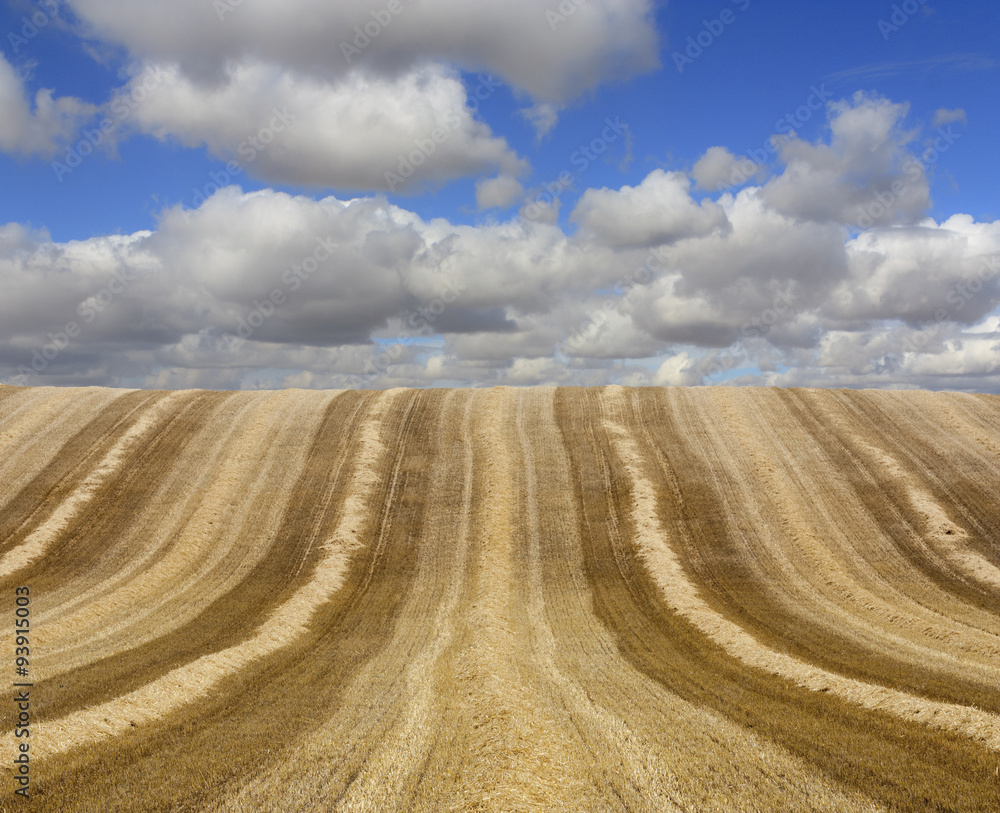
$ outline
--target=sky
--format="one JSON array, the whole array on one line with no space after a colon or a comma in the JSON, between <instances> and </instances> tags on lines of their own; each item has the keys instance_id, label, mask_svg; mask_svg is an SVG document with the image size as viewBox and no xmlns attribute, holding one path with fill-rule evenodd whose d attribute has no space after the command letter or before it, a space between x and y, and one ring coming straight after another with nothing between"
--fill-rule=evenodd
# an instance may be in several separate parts
<instances>
[{"instance_id":1,"label":"sky","mask_svg":"<svg viewBox=\"0 0 1000 813\"><path fill-rule=\"evenodd\" d=\"M1000 394L1000 104L1000 6L986 0L654 2L639 0L8 0L0 17L0 383L24 385L234 389L543 385L744 385L942 389Z\"/></svg>"}]
</instances>

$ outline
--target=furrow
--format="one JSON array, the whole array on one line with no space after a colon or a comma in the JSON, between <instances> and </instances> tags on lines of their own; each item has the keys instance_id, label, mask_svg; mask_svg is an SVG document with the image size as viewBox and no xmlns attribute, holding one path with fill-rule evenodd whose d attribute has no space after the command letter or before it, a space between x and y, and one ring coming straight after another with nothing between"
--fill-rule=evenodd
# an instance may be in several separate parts
<instances>
[{"instance_id":1,"label":"furrow","mask_svg":"<svg viewBox=\"0 0 1000 813\"><path fill-rule=\"evenodd\" d=\"M95 387L81 390L66 388L33 388L17 391L17 397L10 397L0 405L0 481L5 485L0 497L0 511L4 511L11 500L34 478L49 465L63 446L92 420L95 414L107 408L110 403L131 391Z\"/></svg>"},{"instance_id":2,"label":"furrow","mask_svg":"<svg viewBox=\"0 0 1000 813\"><path fill-rule=\"evenodd\" d=\"M154 430L184 397L184 393L170 393L161 398L143 414L135 424L127 430L98 464L83 481L55 510L44 522L28 535L22 543L0 557L0 578L5 578L27 567L41 557L71 521L91 500L103 484L118 471L127 457L142 439Z\"/></svg>"},{"instance_id":3,"label":"furrow","mask_svg":"<svg viewBox=\"0 0 1000 813\"><path fill-rule=\"evenodd\" d=\"M331 537L322 543L321 556L309 581L302 586L263 623L248 640L219 652L205 655L126 695L92 708L83 709L63 718L44 722L44 737L33 744L36 760L129 732L132 728L152 722L207 695L226 677L288 646L306 632L312 616L341 586L352 552L358 548L361 529L366 523L368 504L379 477L378 470L385 448L380 437L379 422L392 397L391 392L377 402L361 429L360 447L353 479L354 487L345 500L338 523ZM10 747L11 734L0 739L0 747Z\"/></svg>"},{"instance_id":4,"label":"furrow","mask_svg":"<svg viewBox=\"0 0 1000 813\"><path fill-rule=\"evenodd\" d=\"M433 677L409 666L415 658L432 665L450 595L461 582L461 537L454 536L455 525L425 526L429 496L460 524L464 469L459 447L467 399L438 391L411 394L405 407L383 431L393 442L393 454L382 470L383 493L371 509L378 509L368 559L353 569L352 595L339 616L331 619L331 633L297 665L297 690L317 702L317 724L290 743L287 755L234 780L229 793L201 808L207 810L252 810L274 803L276 788L282 788L281 805L284 810L314 810L319 799L329 809L374 805L393 810L392 800L409 798L418 779L421 755L434 733L420 698L435 699L423 684ZM309 676L318 671L325 676L319 686Z\"/></svg>"},{"instance_id":5,"label":"furrow","mask_svg":"<svg viewBox=\"0 0 1000 813\"><path fill-rule=\"evenodd\" d=\"M331 398L337 395L287 392L227 400L234 410L221 410L220 418L206 423L205 446L193 441L191 452L202 460L179 459L178 469L205 469L205 483L188 481L188 491L199 503L182 527L153 547L158 531L169 530L169 524L159 519L173 507L160 500L150 501L147 521L134 523L136 542L127 546L135 551L145 538L147 556L135 555L135 565L117 574L118 579L104 579L104 592L93 591L88 603L59 619L39 615L38 645L45 657L38 663L38 673L49 679L101 658L108 658L166 635L191 620L244 579L263 558L276 538L282 515L307 458L306 454ZM212 454L205 454L206 448L215 435L219 440ZM156 559L151 555L163 545L168 548Z\"/></svg>"},{"instance_id":6,"label":"furrow","mask_svg":"<svg viewBox=\"0 0 1000 813\"><path fill-rule=\"evenodd\" d=\"M37 441L50 433L64 441L54 443L51 456L46 460L28 455L19 455L21 464L8 474L11 486L4 496L5 501L0 512L0 551L7 552L19 545L62 504L110 451L123 435L162 394L143 391L128 391L114 398L101 409L87 413L79 427L69 424L70 432L44 422L37 429ZM46 414L46 420L56 420L58 413L49 412L46 407L51 402L43 400L39 410ZM62 400L57 398L52 403L57 404ZM75 390L65 390L73 395Z\"/></svg>"},{"instance_id":7,"label":"furrow","mask_svg":"<svg viewBox=\"0 0 1000 813\"><path fill-rule=\"evenodd\" d=\"M733 728L704 724L691 730L680 729L665 704L640 697L624 715L631 724L641 719L670 750L683 743L683 756L698 767L679 773L706 808L730 809L742 798L755 810L907 809L988 811L1000 801L994 778L996 755L966 738L944 733L879 712L870 711L828 693L809 691L791 681L754 668L733 657L670 607L639 557L631 517L632 493L610 436L603 428L602 400L597 390L559 389L556 400L558 422L572 466L573 487L580 513L583 568L590 586L593 612L614 635L620 655L648 678L703 710L706 722L720 715L748 736L733 736ZM657 495L675 542L690 546L693 538L717 532L709 520L716 508L705 496L706 461L682 455L686 430L645 409L662 396L660 390L634 390L616 419L644 432L652 416L659 445L674 454L680 493L660 481ZM626 696L613 674L607 688L591 680L586 689L591 697L609 696L616 705ZM754 747L760 741L773 743L794 756L805 772L788 771L788 763L770 758L767 748ZM698 754L692 746L699 742L722 750L710 756ZM594 661L586 659L577 674L587 675ZM647 466L659 465L647 446ZM756 755L762 763L748 763Z\"/></svg>"},{"instance_id":8,"label":"furrow","mask_svg":"<svg viewBox=\"0 0 1000 813\"><path fill-rule=\"evenodd\" d=\"M933 573L946 578L941 583L966 601L973 600L985 609L995 608L1000 586L1000 549L996 544L996 494L1000 484L996 467L1000 437L984 434L961 407L962 399L950 394L912 392L903 394L879 393L858 401L843 393L838 398L851 402L860 418L846 427L843 412L833 412L830 421L843 438L851 428L859 454L885 480L899 487L907 502ZM860 440L860 431L874 425L899 427L895 433L868 434L868 440ZM987 622L997 631L995 612ZM958 581L968 589L956 589Z\"/></svg>"},{"instance_id":9,"label":"furrow","mask_svg":"<svg viewBox=\"0 0 1000 813\"><path fill-rule=\"evenodd\" d=\"M933 594L934 584L903 559L886 529L899 529L903 521L872 512L861 493L866 488L845 477L853 465L836 447L819 448L793 415L786 414L775 390L731 390L708 394L678 391L675 398L659 397L667 416L646 421L676 420L685 456L658 446L660 456L676 457L674 468L704 467L712 485L707 494L693 498L722 503L708 518L713 528L695 536L697 543L680 551L692 576L703 586L708 603L772 648L867 682L884 683L900 690L966 706L989 701L996 671L989 655L998 642L957 617L966 607L942 594L943 605L933 607L911 595L910 585L920 583ZM890 498L878 500L884 511L893 510ZM970 649L962 649L951 642L960 637Z\"/></svg>"},{"instance_id":10,"label":"furrow","mask_svg":"<svg viewBox=\"0 0 1000 813\"><path fill-rule=\"evenodd\" d=\"M632 494L632 521L636 529L636 539L642 558L670 606L728 652L750 666L792 680L798 685L819 692L829 692L869 709L889 712L905 720L921 723L939 729L963 734L995 751L1000 751L1000 716L983 712L971 707L931 701L902 692L848 678L816 667L764 646L742 628L716 612L705 602L682 569L680 561L667 540L667 535L658 514L655 488L642 469L641 460L636 444L628 430L618 422L608 421L606 425L630 479ZM623 397L621 390L609 388L607 398L612 402Z\"/></svg>"}]
</instances>

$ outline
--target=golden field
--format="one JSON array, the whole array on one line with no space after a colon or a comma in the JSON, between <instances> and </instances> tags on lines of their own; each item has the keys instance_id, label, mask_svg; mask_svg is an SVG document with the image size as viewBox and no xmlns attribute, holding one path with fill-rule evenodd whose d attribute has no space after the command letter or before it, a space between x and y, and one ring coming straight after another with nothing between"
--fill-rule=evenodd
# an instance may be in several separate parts
<instances>
[{"instance_id":1,"label":"golden field","mask_svg":"<svg viewBox=\"0 0 1000 813\"><path fill-rule=\"evenodd\" d=\"M14 703L7 703L0 748L5 773L0 808L45 811L1000 811L1000 397L951 393L735 388L650 388L224 392L0 387L0 579L12 638L16 588L31 588L30 803L14 796ZM13 645L3 668L15 683Z\"/></svg>"}]
</instances>

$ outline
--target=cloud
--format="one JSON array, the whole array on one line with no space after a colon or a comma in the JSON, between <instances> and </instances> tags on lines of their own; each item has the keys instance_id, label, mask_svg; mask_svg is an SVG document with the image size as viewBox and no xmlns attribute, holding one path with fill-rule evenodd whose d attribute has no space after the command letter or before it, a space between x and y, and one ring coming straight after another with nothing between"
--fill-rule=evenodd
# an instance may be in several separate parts
<instances>
[{"instance_id":1,"label":"cloud","mask_svg":"<svg viewBox=\"0 0 1000 813\"><path fill-rule=\"evenodd\" d=\"M214 83L203 83L187 77L176 65L157 65L155 73L168 77L134 106L133 126L158 138L176 140L188 147L206 146L212 154L224 161L234 160L252 175L274 183L380 191L409 191L464 176L500 169L509 174L521 173L528 165L475 116L462 81L451 70L432 64L392 78L372 76L355 71L330 82L301 75L282 67L253 60L227 66L225 77ZM493 93L500 84L482 76L471 102L476 105ZM133 88L125 87L123 96L134 97Z\"/></svg>"},{"instance_id":2,"label":"cloud","mask_svg":"<svg viewBox=\"0 0 1000 813\"><path fill-rule=\"evenodd\" d=\"M582 228L601 242L618 247L647 247L673 243L688 237L703 236L717 230L724 230L728 225L724 210L717 204L708 200L697 203L690 197L690 181L683 173L654 170L637 187L625 186L618 190L604 189L589 189L585 191L571 216L572 220L581 224Z\"/></svg>"},{"instance_id":3,"label":"cloud","mask_svg":"<svg viewBox=\"0 0 1000 813\"><path fill-rule=\"evenodd\" d=\"M851 206L887 178L896 178L921 134L905 129L904 106L862 95L831 106L828 140L807 143L795 138L779 154L767 182L699 201L691 197L691 176L656 168L635 185L585 190L572 216L579 228L569 234L558 225L558 200L540 217L462 225L438 218L428 220L377 195L346 199L224 188L193 209L168 208L154 230L61 243L19 224L0 227L0 377L17 382L217 387L565 383L700 383L708 376L738 383L954 387L999 392L1000 224L957 213L940 223L928 217L925 177L916 184L918 194L866 229L849 229ZM185 133L204 139L199 122L209 115L253 118L263 80L241 89L217 86L235 109L212 112L193 107ZM500 174L477 184L481 206L507 206L524 192L513 174ZM135 114L143 121L186 87L205 94L203 87L179 74ZM691 173L706 183L732 156L722 148L708 152ZM463 104L465 89L431 67L427 81ZM287 74L258 64L251 67L280 82ZM277 139L254 159L263 162ZM807 189L827 197L810 202Z\"/></svg>"},{"instance_id":4,"label":"cloud","mask_svg":"<svg viewBox=\"0 0 1000 813\"><path fill-rule=\"evenodd\" d=\"M559 114L559 107L549 103L539 103L520 111L521 117L530 123L536 132L536 137L539 141L549 134L558 122Z\"/></svg>"},{"instance_id":5,"label":"cloud","mask_svg":"<svg viewBox=\"0 0 1000 813\"><path fill-rule=\"evenodd\" d=\"M657 370L652 379L657 386L690 386L699 383L698 377L694 374L692 361L687 352L683 351L666 359Z\"/></svg>"},{"instance_id":6,"label":"cloud","mask_svg":"<svg viewBox=\"0 0 1000 813\"><path fill-rule=\"evenodd\" d=\"M961 108L952 109L940 108L934 113L932 127L940 127L947 124L955 122L967 123L967 118L965 110Z\"/></svg>"},{"instance_id":7,"label":"cloud","mask_svg":"<svg viewBox=\"0 0 1000 813\"><path fill-rule=\"evenodd\" d=\"M658 67L658 43L651 0L588 0L554 30L546 16L546 7L532 0L507 0L503 3L471 3L466 0L399 0L377 4L361 0L257 0L253 2L190 0L73 0L72 4L91 37L123 45L136 59L177 65L188 77L224 78L227 65L255 59L330 83L361 66L370 74L390 77L408 74L431 61L462 66L465 70L492 72L540 102L565 102L605 82L624 78Z\"/></svg>"},{"instance_id":8,"label":"cloud","mask_svg":"<svg viewBox=\"0 0 1000 813\"><path fill-rule=\"evenodd\" d=\"M786 215L800 219L838 222L862 227L917 222L931 204L925 165L906 149L915 139L915 132L904 130L902 124L909 106L859 92L851 100L828 103L830 143L811 144L795 136L781 141L779 156L786 166L782 173L765 184L763 194L769 206Z\"/></svg>"},{"instance_id":9,"label":"cloud","mask_svg":"<svg viewBox=\"0 0 1000 813\"><path fill-rule=\"evenodd\" d=\"M995 253L1000 245L1000 222L976 223L968 216L957 214L940 225L929 218L916 226L886 229L863 233L846 245L849 273L831 294L827 311L838 318L855 320L896 319L912 324L935 319L940 311L949 322L967 325L980 321L1000 302L1000 278L981 280L984 259Z\"/></svg>"},{"instance_id":10,"label":"cloud","mask_svg":"<svg viewBox=\"0 0 1000 813\"><path fill-rule=\"evenodd\" d=\"M540 137L551 130L561 105L607 82L621 80L658 66L658 40L650 0L589 0L557 27L551 26L545 9L532 0L511 0L503 4L471 4L468 0L393 0L374 6L361 0L72 0L79 32L89 39L88 50L95 55L123 46L133 78L104 108L112 122L123 123L121 116L110 115L125 102L130 110L125 124L106 136L111 148L137 131L168 139L228 161L236 159L252 177L271 183L343 190L417 192L462 177L498 172L514 177L526 172L529 164L475 115L479 105L506 83L518 99L530 98L535 103L525 111ZM23 98L23 88L7 62L0 64L0 100L11 113L0 123L0 150L51 155L61 141L68 139L95 107L72 99L53 99L50 91L39 91L32 114ZM152 93L137 91L138 79L151 74L168 77Z\"/></svg>"},{"instance_id":11,"label":"cloud","mask_svg":"<svg viewBox=\"0 0 1000 813\"><path fill-rule=\"evenodd\" d=\"M426 221L379 198L313 200L267 190L248 194L229 186L194 209L171 208L162 213L156 231L60 243L12 223L0 230L0 281L6 293L0 304L0 368L60 380L86 371L95 383L114 383L140 369L212 368L225 384L253 367L326 369L343 364L358 376L375 353L372 337L385 332L418 337L430 332L512 332L520 315L547 311L576 274L588 286L601 273L602 258L574 249L558 229L512 222L490 226L454 226L442 220ZM368 354L345 352L351 345L368 347Z\"/></svg>"},{"instance_id":12,"label":"cloud","mask_svg":"<svg viewBox=\"0 0 1000 813\"><path fill-rule=\"evenodd\" d=\"M495 178L479 180L476 185L476 197L478 209L499 208L506 209L524 194L524 187L517 179L509 176L500 176Z\"/></svg>"},{"instance_id":13,"label":"cloud","mask_svg":"<svg viewBox=\"0 0 1000 813\"><path fill-rule=\"evenodd\" d=\"M912 75L918 73L928 76L937 71L960 71L967 72L992 70L999 64L997 59L974 53L972 54L962 54L942 55L916 60L882 63L856 67L831 74L829 78L834 81L851 80L855 85L860 78L868 80L905 74Z\"/></svg>"},{"instance_id":14,"label":"cloud","mask_svg":"<svg viewBox=\"0 0 1000 813\"><path fill-rule=\"evenodd\" d=\"M94 114L96 107L73 97L53 97L53 90L44 88L37 91L32 104L28 100L23 79L0 52L0 110L4 111L0 119L0 151L24 155L34 155L50 158L63 143L70 139L80 125Z\"/></svg>"},{"instance_id":15,"label":"cloud","mask_svg":"<svg viewBox=\"0 0 1000 813\"><path fill-rule=\"evenodd\" d=\"M695 181L698 187L705 190L716 190L730 185L730 179L738 166L738 159L726 148L719 146L709 148L695 164L691 172L691 176Z\"/></svg>"}]
</instances>

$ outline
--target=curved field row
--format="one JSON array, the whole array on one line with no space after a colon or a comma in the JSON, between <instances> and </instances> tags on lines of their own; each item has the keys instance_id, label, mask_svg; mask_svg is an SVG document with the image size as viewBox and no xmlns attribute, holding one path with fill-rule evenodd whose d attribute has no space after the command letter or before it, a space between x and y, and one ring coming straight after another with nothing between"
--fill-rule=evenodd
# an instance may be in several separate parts
<instances>
[{"instance_id":1,"label":"curved field row","mask_svg":"<svg viewBox=\"0 0 1000 813\"><path fill-rule=\"evenodd\" d=\"M104 572L99 567L92 568L93 588L58 605L58 612L40 615L38 644L43 655L38 665L53 676L144 644L196 618L203 609L238 585L267 552L278 530L283 511L305 461L305 454L323 416L314 400L291 393L278 398L263 395L248 399L232 399L221 405L192 440L170 475L158 491L134 524L122 534L120 544L131 552L127 565ZM103 630L99 643L88 632L98 627ZM155 537L147 531L152 526L159 532ZM296 454L282 454L293 447Z\"/></svg>"},{"instance_id":2,"label":"curved field row","mask_svg":"<svg viewBox=\"0 0 1000 813\"><path fill-rule=\"evenodd\" d=\"M951 394L742 389L529 389L238 393L0 389L0 578L11 607L17 584L31 588L31 804L44 811L441 810L823 810L1000 810L1000 398ZM19 739L5 717L0 753L8 775Z\"/></svg>"},{"instance_id":3,"label":"curved field row","mask_svg":"<svg viewBox=\"0 0 1000 813\"><path fill-rule=\"evenodd\" d=\"M9 388L9 395L0 404L5 417L3 431L0 431L0 480L4 485L0 498L0 507L5 507L14 496L44 468L50 463L66 442L98 413L105 411L110 403L128 392L103 388L72 389L38 388Z\"/></svg>"},{"instance_id":4,"label":"curved field row","mask_svg":"<svg viewBox=\"0 0 1000 813\"><path fill-rule=\"evenodd\" d=\"M851 679L830 671L816 667L762 644L744 629L711 609L699 595L694 583L684 572L661 519L655 487L643 470L643 462L636 442L629 431L615 419L622 392L617 389L607 396L609 416L604 425L629 476L632 495L632 521L641 558L670 606L728 652L750 666L791 680L801 686L820 692L830 692L872 710L884 710L901 718L964 734L982 743L992 750L1000 752L1000 716L962 705L936 702L874 684ZM837 564L828 559L822 563L832 570Z\"/></svg>"},{"instance_id":5,"label":"curved field row","mask_svg":"<svg viewBox=\"0 0 1000 813\"><path fill-rule=\"evenodd\" d=\"M937 583L915 557L900 555L899 544L921 544L928 534L909 497L885 489L886 466L864 465L839 438L815 437L782 402L766 404L760 399L767 392L728 390L709 402L696 403L682 392L663 419L678 421L681 436L698 444L690 451L712 475L716 498L730 505L712 518L720 526L705 541L704 549L728 557L717 567L706 555L699 571L727 590L723 612L743 611L734 619L758 628L779 648L797 647L812 660L821 659L866 678L894 682L903 663L910 675L951 672L951 684L975 678L981 686L995 686L1000 675L1000 626L994 613L980 611ZM941 697L976 703L997 703L992 691L980 691L970 697ZM860 424L849 442L857 446L865 442ZM700 427L727 425L729 433L707 432ZM836 423L829 417L821 423L825 432Z\"/></svg>"}]
</instances>

